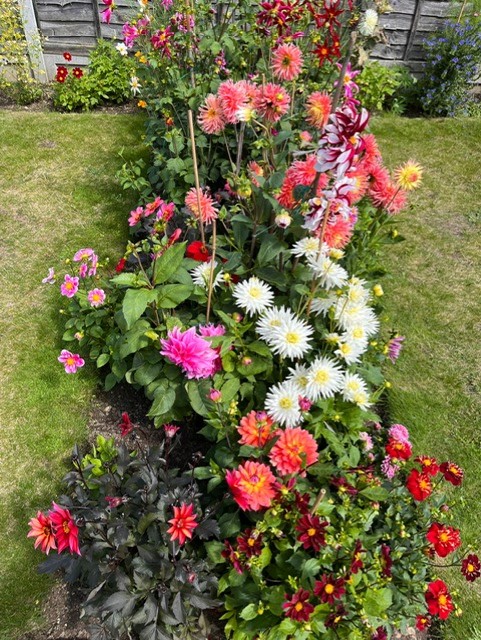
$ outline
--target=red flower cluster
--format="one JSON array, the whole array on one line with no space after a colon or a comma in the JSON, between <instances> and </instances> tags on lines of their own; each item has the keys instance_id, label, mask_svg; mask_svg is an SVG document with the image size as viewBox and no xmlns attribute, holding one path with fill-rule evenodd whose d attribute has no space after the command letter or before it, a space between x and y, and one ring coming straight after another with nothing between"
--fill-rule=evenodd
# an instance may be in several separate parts
<instances>
[{"instance_id":1,"label":"red flower cluster","mask_svg":"<svg viewBox=\"0 0 481 640\"><path fill-rule=\"evenodd\" d=\"M68 68L63 65L58 65L57 68L56 77L55 75L55 80L60 83L64 83L68 75Z\"/></svg>"},{"instance_id":2,"label":"red flower cluster","mask_svg":"<svg viewBox=\"0 0 481 640\"><path fill-rule=\"evenodd\" d=\"M428 585L428 587L425 598L429 613L432 615L437 615L442 620L446 620L454 609L454 606L446 584L442 580L438 579Z\"/></svg>"},{"instance_id":3,"label":"red flower cluster","mask_svg":"<svg viewBox=\"0 0 481 640\"><path fill-rule=\"evenodd\" d=\"M460 531L453 527L437 523L432 523L426 535L428 541L432 544L437 555L444 557L456 550L461 545Z\"/></svg>"},{"instance_id":4,"label":"red flower cluster","mask_svg":"<svg viewBox=\"0 0 481 640\"><path fill-rule=\"evenodd\" d=\"M35 548L40 546L42 551L48 555L51 549L56 549L59 554L66 549L73 553L80 555L78 536L78 529L68 509L65 509L53 502L53 509L46 514L39 511L36 518L32 518L29 522L31 528L27 536L36 538L35 544Z\"/></svg>"}]
</instances>

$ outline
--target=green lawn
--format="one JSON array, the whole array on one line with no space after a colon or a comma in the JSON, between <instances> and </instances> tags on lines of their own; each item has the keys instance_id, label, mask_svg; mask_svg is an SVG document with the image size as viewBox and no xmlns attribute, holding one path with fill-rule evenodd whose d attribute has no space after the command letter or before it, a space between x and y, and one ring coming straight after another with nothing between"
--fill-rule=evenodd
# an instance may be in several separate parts
<instances>
[{"instance_id":1,"label":"green lawn","mask_svg":"<svg viewBox=\"0 0 481 640\"><path fill-rule=\"evenodd\" d=\"M464 544L471 544L481 553L481 511L478 504L481 491L481 467L479 463L481 440L481 216L481 119L461 119L440 121L387 117L377 119L373 126L387 163L392 167L410 158L418 160L425 168L424 186L411 197L411 208L399 217L399 230L406 238L406 242L393 248L387 257L387 267L393 276L384 283L390 324L407 337L404 351L397 365L387 371L394 386L390 398L391 418L409 427L418 453L427 453L455 461L466 469L463 489L454 493L458 500L452 524L461 527ZM468 585L457 571L452 571L449 580L459 593L457 599L465 614L449 623L446 640L481 640L481 584Z\"/></svg>"},{"instance_id":2,"label":"green lawn","mask_svg":"<svg viewBox=\"0 0 481 640\"><path fill-rule=\"evenodd\" d=\"M119 188L113 176L123 162L116 154L123 146L133 158L141 154L142 117L127 115L63 115L50 113L0 112L0 277L0 525L0 639L12 640L20 629L28 629L39 617L43 598L50 580L36 575L35 568L41 556L26 537L29 518L35 515L38 508L46 508L55 496L72 444L85 438L89 403L95 381L94 372L85 370L75 376L67 376L56 359L61 347L57 287L40 284L49 266L63 269L62 262L83 246L92 246L103 256L116 260L122 252L127 233L126 217L132 202Z\"/></svg>"}]
</instances>

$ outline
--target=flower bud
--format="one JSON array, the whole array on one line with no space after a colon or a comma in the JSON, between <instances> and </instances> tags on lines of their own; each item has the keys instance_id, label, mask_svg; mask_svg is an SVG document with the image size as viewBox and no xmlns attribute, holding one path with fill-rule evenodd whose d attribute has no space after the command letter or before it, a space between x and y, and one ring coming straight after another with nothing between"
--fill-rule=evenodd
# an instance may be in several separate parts
<instances>
[{"instance_id":1,"label":"flower bud","mask_svg":"<svg viewBox=\"0 0 481 640\"><path fill-rule=\"evenodd\" d=\"M382 287L380 284L376 284L373 288L373 292L376 297L380 297L384 295L384 292Z\"/></svg>"},{"instance_id":2,"label":"flower bud","mask_svg":"<svg viewBox=\"0 0 481 640\"><path fill-rule=\"evenodd\" d=\"M209 399L213 402L216 403L220 403L222 400L222 395L220 390L215 389L211 389L208 395Z\"/></svg>"}]
</instances>

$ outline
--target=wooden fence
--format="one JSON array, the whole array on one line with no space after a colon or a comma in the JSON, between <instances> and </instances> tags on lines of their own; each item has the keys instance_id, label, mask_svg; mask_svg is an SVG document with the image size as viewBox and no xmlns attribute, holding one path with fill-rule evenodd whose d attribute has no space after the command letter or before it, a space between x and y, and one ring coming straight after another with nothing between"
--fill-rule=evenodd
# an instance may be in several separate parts
<instances>
[{"instance_id":1,"label":"wooden fence","mask_svg":"<svg viewBox=\"0 0 481 640\"><path fill-rule=\"evenodd\" d=\"M127 18L134 0L116 0L117 9L109 26L101 22L100 13L106 6L98 0L33 0L33 6L39 30L45 40L44 55L48 78L53 79L56 64L62 63L62 53L69 50L74 56L74 63L81 65L86 64L88 52L99 38L119 37L123 18ZM440 25L447 14L452 3L447 0L391 0L392 12L381 16L381 23L385 30L387 43L377 45L371 57L387 64L400 63L407 64L414 73L419 73L423 57L422 44L423 39Z\"/></svg>"}]
</instances>

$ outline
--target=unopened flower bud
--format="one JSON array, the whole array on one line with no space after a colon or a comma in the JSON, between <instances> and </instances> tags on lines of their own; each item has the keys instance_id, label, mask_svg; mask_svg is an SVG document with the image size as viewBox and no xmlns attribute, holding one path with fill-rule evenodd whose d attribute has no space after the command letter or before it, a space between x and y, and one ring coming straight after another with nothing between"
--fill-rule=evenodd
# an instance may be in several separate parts
<instances>
[{"instance_id":1,"label":"unopened flower bud","mask_svg":"<svg viewBox=\"0 0 481 640\"><path fill-rule=\"evenodd\" d=\"M384 295L384 292L382 287L380 284L376 284L373 288L373 292L376 297L380 297Z\"/></svg>"},{"instance_id":2,"label":"unopened flower bud","mask_svg":"<svg viewBox=\"0 0 481 640\"><path fill-rule=\"evenodd\" d=\"M216 403L220 403L222 400L222 395L220 390L215 389L211 389L208 395L209 399L213 402Z\"/></svg>"},{"instance_id":3,"label":"unopened flower bud","mask_svg":"<svg viewBox=\"0 0 481 640\"><path fill-rule=\"evenodd\" d=\"M312 406L312 403L308 398L304 397L299 397L299 406L301 410L302 411L306 411L306 412L310 410Z\"/></svg>"},{"instance_id":4,"label":"unopened flower bud","mask_svg":"<svg viewBox=\"0 0 481 640\"><path fill-rule=\"evenodd\" d=\"M240 313L236 312L232 314L232 319L235 321L233 322L239 323L242 321L243 317Z\"/></svg>"},{"instance_id":5,"label":"unopened flower bud","mask_svg":"<svg viewBox=\"0 0 481 640\"><path fill-rule=\"evenodd\" d=\"M252 364L252 358L251 358L248 356L244 356L241 361L241 364L244 366L248 366Z\"/></svg>"},{"instance_id":6,"label":"unopened flower bud","mask_svg":"<svg viewBox=\"0 0 481 640\"><path fill-rule=\"evenodd\" d=\"M291 222L292 222L292 218L288 212L287 211L283 211L275 217L275 224L282 229L285 229L290 226Z\"/></svg>"}]
</instances>

